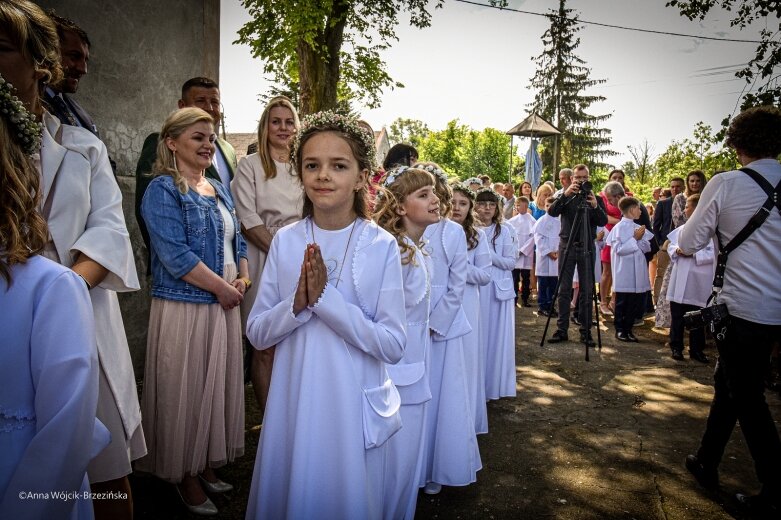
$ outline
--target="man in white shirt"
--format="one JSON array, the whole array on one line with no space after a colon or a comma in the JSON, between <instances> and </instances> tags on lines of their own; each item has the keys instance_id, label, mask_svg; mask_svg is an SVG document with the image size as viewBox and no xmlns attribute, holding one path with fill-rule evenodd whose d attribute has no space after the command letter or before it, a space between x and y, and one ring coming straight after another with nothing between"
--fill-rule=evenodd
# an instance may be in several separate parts
<instances>
[{"instance_id":1,"label":"man in white shirt","mask_svg":"<svg viewBox=\"0 0 781 520\"><path fill-rule=\"evenodd\" d=\"M513 216L513 212L516 200L514 191L514 187L512 183L507 183L503 185L501 194L502 194L505 200L503 208L503 214L504 220L510 220Z\"/></svg>"},{"instance_id":2,"label":"man in white shirt","mask_svg":"<svg viewBox=\"0 0 781 520\"><path fill-rule=\"evenodd\" d=\"M571 185L572 181L573 170L569 168L563 168L558 175L559 180L562 186L562 188L556 191L553 196L557 197L563 193Z\"/></svg>"},{"instance_id":3,"label":"man in white shirt","mask_svg":"<svg viewBox=\"0 0 781 520\"><path fill-rule=\"evenodd\" d=\"M718 487L718 466L735 425L738 420L755 464L757 476L762 485L760 494L752 496L738 494L736 498L750 513L776 518L781 517L781 441L764 397L763 375L767 373L772 345L781 335L781 193L781 166L776 158L781 152L781 109L764 106L746 110L733 119L727 132L726 144L735 150L741 164L755 172L775 189L776 198L767 209L769 214L761 226L729 255L721 291L716 300L727 305L730 316L729 321L717 323L716 328L719 357L714 376L715 392L704 435L696 455L688 455L686 467L704 487ZM706 246L717 233L723 249L740 232L760 207L768 201L768 196L760 184L741 171L731 171L713 177L702 192L699 205L679 235L679 248L686 254L692 254Z\"/></svg>"}]
</instances>

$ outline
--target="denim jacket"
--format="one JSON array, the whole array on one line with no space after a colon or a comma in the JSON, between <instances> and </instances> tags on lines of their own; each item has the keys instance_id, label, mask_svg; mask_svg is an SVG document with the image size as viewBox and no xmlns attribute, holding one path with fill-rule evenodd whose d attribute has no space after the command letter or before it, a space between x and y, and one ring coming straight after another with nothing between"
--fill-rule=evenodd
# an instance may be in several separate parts
<instances>
[{"instance_id":1,"label":"denim jacket","mask_svg":"<svg viewBox=\"0 0 781 520\"><path fill-rule=\"evenodd\" d=\"M150 234L152 283L152 297L195 303L218 303L215 295L186 282L181 279L201 261L216 274L222 276L224 264L224 224L215 198L202 196L193 190L181 195L170 176L158 176L149 184L142 201L141 212ZM207 178L224 204L231 213L236 233L233 242L234 256L232 260L238 268L240 258L247 258L246 244L240 232L240 228L230 191L220 183Z\"/></svg>"}]
</instances>

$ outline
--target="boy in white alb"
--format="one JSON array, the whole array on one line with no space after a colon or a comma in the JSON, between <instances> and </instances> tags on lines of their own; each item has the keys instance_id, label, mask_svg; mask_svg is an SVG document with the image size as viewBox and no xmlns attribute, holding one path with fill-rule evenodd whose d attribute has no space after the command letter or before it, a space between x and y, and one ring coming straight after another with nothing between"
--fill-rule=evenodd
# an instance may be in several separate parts
<instances>
[{"instance_id":1,"label":"boy in white alb","mask_svg":"<svg viewBox=\"0 0 781 520\"><path fill-rule=\"evenodd\" d=\"M517 214L507 221L514 229L516 233L516 243L518 247L518 255L515 267L512 272L515 294L515 303L518 304L519 284L521 299L523 307L530 307L528 301L531 289L530 284L530 275L533 262L534 246L534 240L533 229L537 221L531 215L528 211L529 202L528 198L522 196L515 199L514 207Z\"/></svg>"},{"instance_id":2,"label":"boy in white alb","mask_svg":"<svg viewBox=\"0 0 781 520\"><path fill-rule=\"evenodd\" d=\"M551 314L556 315L553 309L553 295L558 279L558 262L559 236L561 224L559 218L551 217L546 211L556 199L548 198L545 207L546 213L536 222L533 231L535 247L536 267L535 271L538 282L538 295L539 315L547 316Z\"/></svg>"},{"instance_id":3,"label":"boy in white alb","mask_svg":"<svg viewBox=\"0 0 781 520\"><path fill-rule=\"evenodd\" d=\"M683 317L686 312L697 310L705 306L710 293L716 265L715 249L712 243L692 255L685 255L678 246L678 238L685 224L668 233L669 244L668 248L672 269L667 294L671 315L670 344L673 359L683 360L684 332ZM704 352L705 336L703 327L689 331L689 354L691 359L704 363L709 362ZM686 199L685 213L688 220L699 202L700 194L693 194Z\"/></svg>"},{"instance_id":4,"label":"boy in white alb","mask_svg":"<svg viewBox=\"0 0 781 520\"><path fill-rule=\"evenodd\" d=\"M635 319L642 315L645 293L651 289L644 253L651 250L650 240L654 235L643 226L634 222L641 214L640 201L633 197L623 197L619 202L618 206L622 214L622 219L611 230L605 242L611 247L611 265L614 289L616 294L615 319L616 339L626 342L639 342L632 331Z\"/></svg>"}]
</instances>

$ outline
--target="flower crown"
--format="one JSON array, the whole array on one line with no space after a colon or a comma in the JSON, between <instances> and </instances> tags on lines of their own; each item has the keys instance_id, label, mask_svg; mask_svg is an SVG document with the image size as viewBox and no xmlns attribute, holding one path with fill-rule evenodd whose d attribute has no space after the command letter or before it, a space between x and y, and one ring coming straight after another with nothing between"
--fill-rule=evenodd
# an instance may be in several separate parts
<instances>
[{"instance_id":1,"label":"flower crown","mask_svg":"<svg viewBox=\"0 0 781 520\"><path fill-rule=\"evenodd\" d=\"M476 198L483 194L487 194L489 195L497 202L502 199L501 198L501 197L497 192L490 188L485 187L480 189L476 192Z\"/></svg>"},{"instance_id":2,"label":"flower crown","mask_svg":"<svg viewBox=\"0 0 781 520\"><path fill-rule=\"evenodd\" d=\"M436 176L442 183L447 184L448 180L447 174L442 170L432 165L426 165L419 163L413 166L414 168L422 170L432 174Z\"/></svg>"},{"instance_id":3,"label":"flower crown","mask_svg":"<svg viewBox=\"0 0 781 520\"><path fill-rule=\"evenodd\" d=\"M408 166L400 166L391 170L387 173L381 187L388 187L395 182L397 178L403 174L406 171L410 169Z\"/></svg>"},{"instance_id":4,"label":"flower crown","mask_svg":"<svg viewBox=\"0 0 781 520\"><path fill-rule=\"evenodd\" d=\"M333 111L322 111L305 116L301 122L301 127L295 136L291 148L291 159L294 165L301 143L302 137L317 130L325 131L330 130L337 130L346 134L356 139L363 144L368 158L371 170L374 170L376 166L376 152L374 142L374 136L370 136L368 132L358 125L358 120L352 117L339 114Z\"/></svg>"},{"instance_id":5,"label":"flower crown","mask_svg":"<svg viewBox=\"0 0 781 520\"><path fill-rule=\"evenodd\" d=\"M462 183L458 183L451 185L452 191L461 193L474 202L476 199L476 193L470 189L468 187L470 179Z\"/></svg>"},{"instance_id":6,"label":"flower crown","mask_svg":"<svg viewBox=\"0 0 781 520\"><path fill-rule=\"evenodd\" d=\"M22 102L14 94L15 88L0 75L0 113L8 122L11 127L11 132L23 149L26 154L31 155L39 151L41 144L42 126L26 108Z\"/></svg>"},{"instance_id":7,"label":"flower crown","mask_svg":"<svg viewBox=\"0 0 781 520\"><path fill-rule=\"evenodd\" d=\"M462 183L466 186L470 185L471 184L477 184L481 186L482 186L483 183L481 179L477 177L472 177L467 179Z\"/></svg>"}]
</instances>

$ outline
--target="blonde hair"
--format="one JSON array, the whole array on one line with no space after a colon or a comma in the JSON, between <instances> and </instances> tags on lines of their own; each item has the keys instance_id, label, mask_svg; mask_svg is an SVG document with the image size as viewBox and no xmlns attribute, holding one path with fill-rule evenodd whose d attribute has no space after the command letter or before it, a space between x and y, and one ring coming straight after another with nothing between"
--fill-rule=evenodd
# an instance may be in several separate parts
<instances>
[{"instance_id":1,"label":"blonde hair","mask_svg":"<svg viewBox=\"0 0 781 520\"><path fill-rule=\"evenodd\" d=\"M166 138L176 139L194 124L201 122L208 122L213 128L214 120L206 111L196 107L186 107L173 111L166 119L160 133L157 148L157 158L153 170L153 175L170 175L181 194L187 194L189 187L186 180L178 170L174 152L167 147Z\"/></svg>"},{"instance_id":2,"label":"blonde hair","mask_svg":"<svg viewBox=\"0 0 781 520\"><path fill-rule=\"evenodd\" d=\"M57 83L62 77L59 37L55 23L39 6L27 0L16 0L12 2L6 1L0 1L0 28L7 33L10 39L16 46L24 58L33 64L36 73L43 76L39 83L38 94L39 100L43 93L43 85L50 83ZM31 107L34 113L40 108L40 101L37 106Z\"/></svg>"},{"instance_id":3,"label":"blonde hair","mask_svg":"<svg viewBox=\"0 0 781 520\"><path fill-rule=\"evenodd\" d=\"M403 217L398 214L398 209L405 201L407 196L422 188L429 186L434 188L435 184L434 176L426 171L414 168L407 168L387 187L382 184L389 175L393 175L394 169L387 173L381 181L379 191L381 195L376 198L373 218L378 225L393 235L396 239L399 247L403 265L414 262L415 248L410 246L404 239L406 235L406 230Z\"/></svg>"},{"instance_id":4,"label":"blonde hair","mask_svg":"<svg viewBox=\"0 0 781 520\"><path fill-rule=\"evenodd\" d=\"M47 225L44 219L38 211L40 196L40 177L30 158L12 135L6 116L0 116L0 192L0 275L11 285L10 268L16 264L23 264L29 258L43 249L48 237Z\"/></svg>"},{"instance_id":5,"label":"blonde hair","mask_svg":"<svg viewBox=\"0 0 781 520\"><path fill-rule=\"evenodd\" d=\"M280 107L289 109L292 113L296 132L300 131L300 121L297 112L290 99L285 96L276 96L269 101L261 115L258 126L258 153L266 178L269 179L276 177L276 168L269 149L268 137L269 133L268 130L271 111L273 108Z\"/></svg>"},{"instance_id":6,"label":"blonde hair","mask_svg":"<svg viewBox=\"0 0 781 520\"><path fill-rule=\"evenodd\" d=\"M548 197L553 194L553 189L547 184L543 184L538 187L535 196L535 202L536 206L540 209L544 209L545 203Z\"/></svg>"},{"instance_id":7,"label":"blonde hair","mask_svg":"<svg viewBox=\"0 0 781 520\"><path fill-rule=\"evenodd\" d=\"M440 215L445 218L449 218L452 212L452 190L447 181L447 178L443 179L438 175L433 175L435 182L435 193L439 199L440 203ZM436 170L440 170L444 175L444 171L436 162L418 162L413 166L416 168L421 168L430 167Z\"/></svg>"}]
</instances>

